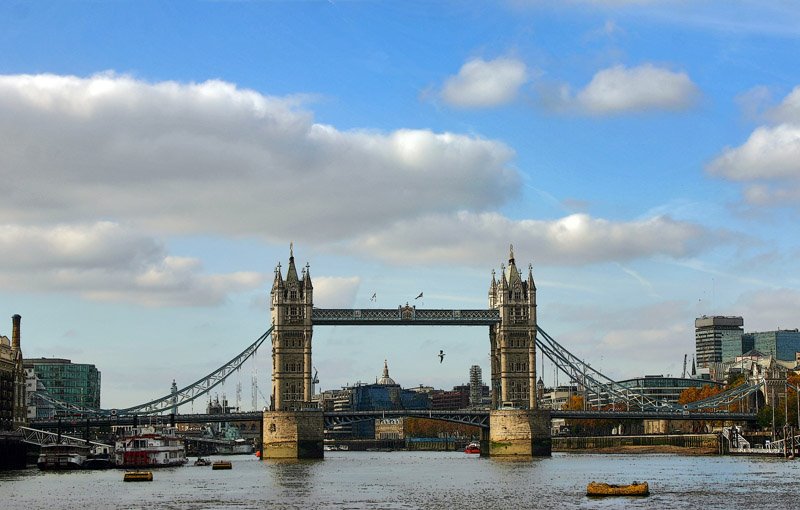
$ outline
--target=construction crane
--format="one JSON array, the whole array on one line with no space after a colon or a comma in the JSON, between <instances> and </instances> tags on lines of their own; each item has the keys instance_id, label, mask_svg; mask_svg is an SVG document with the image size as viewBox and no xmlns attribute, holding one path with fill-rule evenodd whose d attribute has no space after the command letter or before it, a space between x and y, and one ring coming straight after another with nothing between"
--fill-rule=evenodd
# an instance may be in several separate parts
<instances>
[{"instance_id":1,"label":"construction crane","mask_svg":"<svg viewBox=\"0 0 800 510\"><path fill-rule=\"evenodd\" d=\"M683 367L683 371L682 378L686 378L687 364L687 358L688 354L685 354L684 356Z\"/></svg>"},{"instance_id":2,"label":"construction crane","mask_svg":"<svg viewBox=\"0 0 800 510\"><path fill-rule=\"evenodd\" d=\"M315 366L314 369L314 375L311 382L312 384L312 395L316 394L315 393L315 385L319 384L318 373L318 372Z\"/></svg>"}]
</instances>

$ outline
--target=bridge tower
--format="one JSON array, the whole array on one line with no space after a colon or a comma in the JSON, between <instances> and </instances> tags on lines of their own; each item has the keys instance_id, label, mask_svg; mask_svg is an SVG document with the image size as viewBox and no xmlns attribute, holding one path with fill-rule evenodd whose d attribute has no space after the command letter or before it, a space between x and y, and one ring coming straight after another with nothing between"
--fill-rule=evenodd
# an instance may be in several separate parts
<instances>
[{"instance_id":1,"label":"bridge tower","mask_svg":"<svg viewBox=\"0 0 800 510\"><path fill-rule=\"evenodd\" d=\"M533 266L529 265L527 279L523 279L516 265L512 244L507 267L502 266L499 282L493 272L489 292L489 308L499 310L500 322L490 327L492 399L488 437L482 437L482 451L488 451L490 456L549 456L551 452L550 423L550 412L538 409L536 385L536 349L537 319L536 288L532 273Z\"/></svg>"},{"instance_id":2,"label":"bridge tower","mask_svg":"<svg viewBox=\"0 0 800 510\"><path fill-rule=\"evenodd\" d=\"M285 281L279 263L275 270L275 276L270 296L271 321L273 326L272 339L273 366L272 371L272 389L270 409L279 411L309 408L312 392L311 360L312 330L313 289L308 265L302 269L302 276L298 277L293 254L293 249L290 244L290 256Z\"/></svg>"},{"instance_id":3,"label":"bridge tower","mask_svg":"<svg viewBox=\"0 0 800 510\"><path fill-rule=\"evenodd\" d=\"M264 412L262 437L263 441L262 458L321 458L323 454L323 410L312 408L312 332L313 288L308 263L299 277L293 254L293 248L290 243L290 257L285 279L282 274L280 264L276 267L274 280L270 295L270 305L272 330L272 390L269 409Z\"/></svg>"},{"instance_id":4,"label":"bridge tower","mask_svg":"<svg viewBox=\"0 0 800 510\"><path fill-rule=\"evenodd\" d=\"M491 367L493 408L510 407L525 409L537 409L536 388L536 357L535 342L537 329L536 302L536 288L532 273L532 265L528 267L527 281L523 279L515 263L513 245L511 245L507 269L501 264L501 275L499 283L493 271L489 294L489 307L499 310L501 321L490 328L491 358Z\"/></svg>"}]
</instances>

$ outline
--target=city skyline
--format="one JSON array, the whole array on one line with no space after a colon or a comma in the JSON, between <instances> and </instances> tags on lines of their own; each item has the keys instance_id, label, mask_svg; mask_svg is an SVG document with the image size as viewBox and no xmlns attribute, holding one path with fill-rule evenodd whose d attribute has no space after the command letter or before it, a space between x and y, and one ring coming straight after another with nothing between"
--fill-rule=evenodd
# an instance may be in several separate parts
<instances>
[{"instance_id":1,"label":"city skyline","mask_svg":"<svg viewBox=\"0 0 800 510\"><path fill-rule=\"evenodd\" d=\"M57 357L95 365L103 374L102 407L125 407L167 394L172 380L185 387L235 356L268 329L268 294L276 264L286 267L292 242L299 267L309 264L317 306L332 308L485 308L491 275L505 263L512 243L520 269L532 264L538 292L538 324L568 349L614 379L681 373L684 354L695 354L694 319L706 315L743 316L745 332L800 328L800 244L796 238L800 181L800 72L795 64L800 36L800 12L783 2L644 0L510 0L497 2L179 2L170 4L41 2L0 4L0 155L2 166L0 304L7 315L22 314L22 349L26 358ZM482 328L315 328L313 359L323 390L377 376L385 358L402 385L447 388L464 383L473 364L488 374L489 333ZM263 394L269 394L269 346L218 392L232 399L237 381L247 389L255 366ZM553 385L552 367L545 361L541 376ZM0 335L11 335L9 318Z\"/></svg>"}]
</instances>

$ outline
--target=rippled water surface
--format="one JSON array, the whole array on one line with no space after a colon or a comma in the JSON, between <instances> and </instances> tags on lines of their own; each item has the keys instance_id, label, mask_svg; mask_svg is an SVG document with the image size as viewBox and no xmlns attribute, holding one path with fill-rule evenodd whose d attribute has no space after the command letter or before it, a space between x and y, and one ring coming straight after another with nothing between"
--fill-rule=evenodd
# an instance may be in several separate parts
<instances>
[{"instance_id":1,"label":"rippled water surface","mask_svg":"<svg viewBox=\"0 0 800 510\"><path fill-rule=\"evenodd\" d=\"M123 483L123 471L117 470L46 473L33 468L22 471L0 472L0 509L84 509L105 508L128 509L253 509L257 508L320 509L437 509L458 510L462 508L506 509L515 508L798 508L800 460L711 456L556 454L551 458L512 461L491 459L455 452L326 452L324 461L261 461L249 456L224 457L233 462L233 470L213 470L209 467L188 466L154 471L154 482ZM652 496L645 498L590 499L585 496L586 485L592 480L619 483L648 480Z\"/></svg>"}]
</instances>

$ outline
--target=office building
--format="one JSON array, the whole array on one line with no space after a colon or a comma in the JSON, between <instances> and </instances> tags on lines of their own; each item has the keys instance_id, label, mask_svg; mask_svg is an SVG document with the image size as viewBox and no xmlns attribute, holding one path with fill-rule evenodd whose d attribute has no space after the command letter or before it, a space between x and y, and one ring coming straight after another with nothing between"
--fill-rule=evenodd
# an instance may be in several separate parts
<instances>
[{"instance_id":1,"label":"office building","mask_svg":"<svg viewBox=\"0 0 800 510\"><path fill-rule=\"evenodd\" d=\"M706 385L722 389L723 383L704 379L667 377L660 375L647 375L643 377L617 381L617 388L628 389L631 395L639 394L650 399L672 404L677 404L681 393L689 388L701 388ZM600 394L590 392L587 396L587 401L590 407L599 408L612 404L612 395L605 391L601 390Z\"/></svg>"},{"instance_id":2,"label":"office building","mask_svg":"<svg viewBox=\"0 0 800 510\"><path fill-rule=\"evenodd\" d=\"M706 368L715 363L721 363L725 361L731 361L737 356L753 348L743 344L743 317L713 316L703 316L695 320L696 358L698 368Z\"/></svg>"},{"instance_id":3,"label":"office building","mask_svg":"<svg viewBox=\"0 0 800 510\"><path fill-rule=\"evenodd\" d=\"M36 385L41 385L50 397L79 407L96 409L100 408L101 375L94 365L73 363L69 359L47 358L24 359L23 364L26 369L32 369L32 373L37 378ZM64 413L64 410L58 410L57 413Z\"/></svg>"},{"instance_id":4,"label":"office building","mask_svg":"<svg viewBox=\"0 0 800 510\"><path fill-rule=\"evenodd\" d=\"M745 335L752 344L751 348L761 352L767 356L772 356L778 360L783 361L796 361L797 352L800 352L800 332L797 328L792 330L781 330L746 333Z\"/></svg>"}]
</instances>

